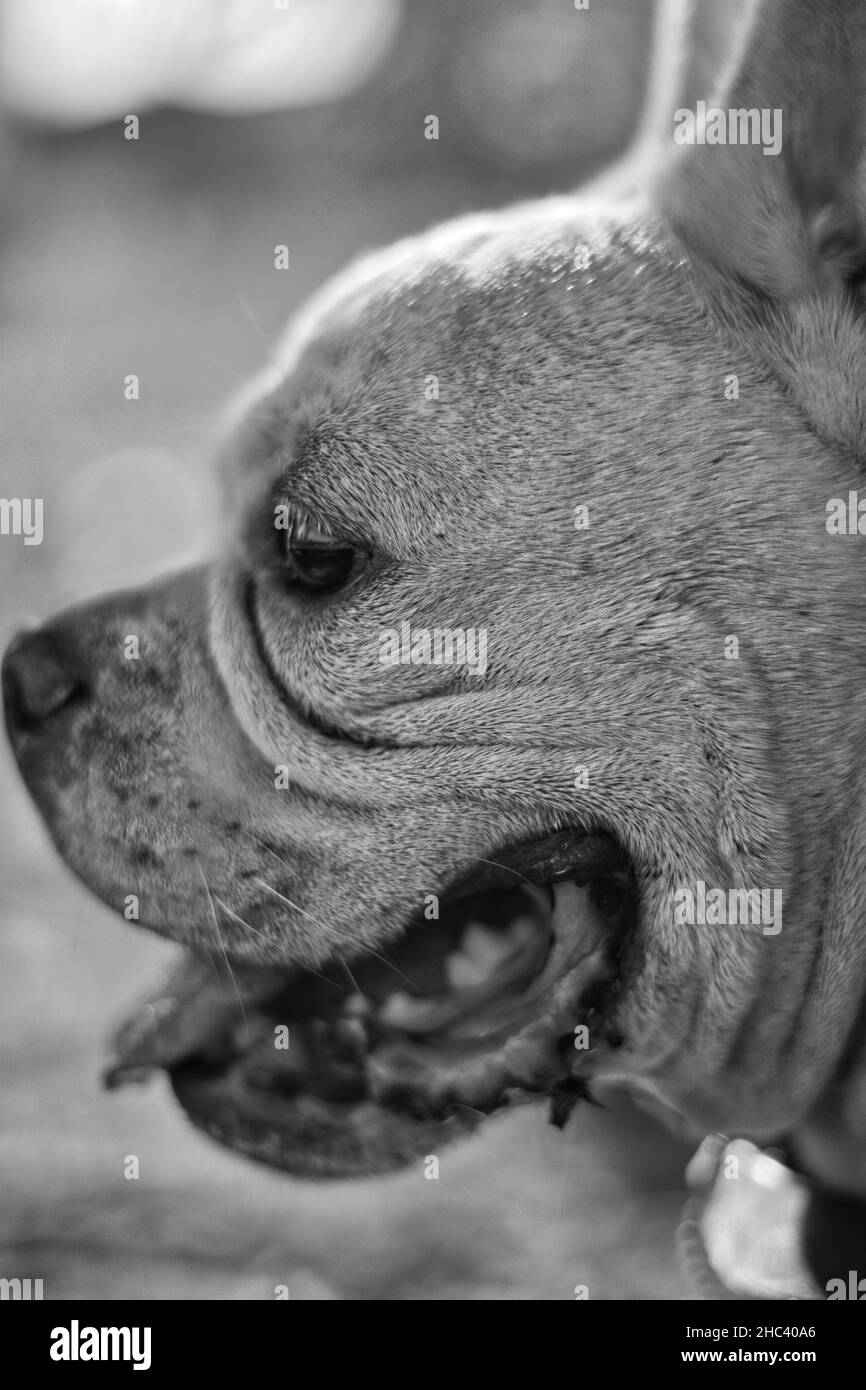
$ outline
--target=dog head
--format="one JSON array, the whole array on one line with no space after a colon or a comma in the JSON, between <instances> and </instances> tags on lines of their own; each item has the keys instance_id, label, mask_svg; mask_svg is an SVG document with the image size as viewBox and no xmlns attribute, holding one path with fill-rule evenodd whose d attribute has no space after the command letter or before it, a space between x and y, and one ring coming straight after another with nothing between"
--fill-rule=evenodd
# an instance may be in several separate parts
<instances>
[{"instance_id":1,"label":"dog head","mask_svg":"<svg viewBox=\"0 0 866 1390\"><path fill-rule=\"evenodd\" d=\"M189 963L123 1036L117 1076L163 1064L196 1122L242 1151L297 1172L375 1172L425 1153L519 1095L551 1093L557 1120L588 1083L621 1082L648 1091L698 1129L724 1127L766 1138L797 1124L837 1080L866 979L855 877L863 851L853 810L865 644L856 543L827 533L827 503L854 488L863 428L863 320L853 278L864 262L849 136L818 178L809 127L865 42L856 25L841 60L828 33L805 47L816 95L803 97L794 5L761 12L727 106L781 107L788 141L774 158L751 146L689 147L654 196L616 208L593 197L556 199L456 223L367 259L326 289L297 322L224 447L226 534L210 567L74 610L12 645L4 667L8 727L20 767L64 859L107 903L191 948Z\"/></svg>"}]
</instances>

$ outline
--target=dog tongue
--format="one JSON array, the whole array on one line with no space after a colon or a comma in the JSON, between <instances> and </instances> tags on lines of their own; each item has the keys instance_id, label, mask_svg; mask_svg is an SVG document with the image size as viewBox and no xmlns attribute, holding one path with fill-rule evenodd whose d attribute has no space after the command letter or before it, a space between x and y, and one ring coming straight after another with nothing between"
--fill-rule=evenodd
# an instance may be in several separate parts
<instances>
[{"instance_id":1,"label":"dog tongue","mask_svg":"<svg viewBox=\"0 0 866 1390\"><path fill-rule=\"evenodd\" d=\"M107 1068L104 1076L105 1086L113 1089L129 1082L144 1080L154 1069L168 1069L190 1055L210 1049L214 1039L227 1034L236 1022L243 1019L246 1006L253 1007L275 992L274 970L236 966L230 971L225 964L204 963L186 952L162 983L122 1024L113 1038L114 1059Z\"/></svg>"}]
</instances>

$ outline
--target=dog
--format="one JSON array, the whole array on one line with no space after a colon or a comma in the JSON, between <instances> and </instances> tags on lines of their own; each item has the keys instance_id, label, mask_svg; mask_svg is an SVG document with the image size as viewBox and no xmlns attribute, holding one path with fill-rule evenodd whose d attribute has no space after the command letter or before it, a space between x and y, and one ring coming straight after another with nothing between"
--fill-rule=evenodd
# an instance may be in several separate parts
<instances>
[{"instance_id":1,"label":"dog","mask_svg":"<svg viewBox=\"0 0 866 1390\"><path fill-rule=\"evenodd\" d=\"M225 531L212 564L79 607L12 642L2 666L7 729L20 770L62 857L93 891L124 915L188 948L179 971L119 1035L112 1084L164 1067L193 1122L243 1154L302 1176L359 1176L430 1158L504 1106L543 1095L560 1125L578 1099L623 1086L697 1137L714 1130L791 1146L813 1179L851 1197L866 1195L866 826L860 761L866 735L866 642L857 490L866 442L866 319L863 306L866 22L855 0L769 0L757 7L717 108L733 115L724 142L688 137L642 187L616 200L592 190L462 219L368 256L324 288L290 328L276 363L255 383L222 451ZM780 113L775 149L726 137L750 111Z\"/></svg>"}]
</instances>

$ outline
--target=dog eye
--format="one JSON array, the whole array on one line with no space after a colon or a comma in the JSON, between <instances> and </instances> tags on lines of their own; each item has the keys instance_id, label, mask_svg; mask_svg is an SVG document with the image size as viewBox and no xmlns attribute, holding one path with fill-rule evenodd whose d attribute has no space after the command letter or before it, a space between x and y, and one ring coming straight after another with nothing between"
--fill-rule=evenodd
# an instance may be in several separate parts
<instances>
[{"instance_id":1,"label":"dog eye","mask_svg":"<svg viewBox=\"0 0 866 1390\"><path fill-rule=\"evenodd\" d=\"M290 541L287 548L287 577L290 584L315 593L329 593L345 586L352 573L355 563L355 553L351 548L335 542L297 544Z\"/></svg>"},{"instance_id":2,"label":"dog eye","mask_svg":"<svg viewBox=\"0 0 866 1390\"><path fill-rule=\"evenodd\" d=\"M283 583L294 593L312 597L333 594L354 582L363 571L370 556L353 538L333 533L324 522L317 519L291 499L282 499L274 505L275 528L279 539L279 568Z\"/></svg>"},{"instance_id":3,"label":"dog eye","mask_svg":"<svg viewBox=\"0 0 866 1390\"><path fill-rule=\"evenodd\" d=\"M312 595L331 594L344 587L357 576L363 559L362 553L344 539L307 525L293 532L284 533L284 575L290 587Z\"/></svg>"}]
</instances>

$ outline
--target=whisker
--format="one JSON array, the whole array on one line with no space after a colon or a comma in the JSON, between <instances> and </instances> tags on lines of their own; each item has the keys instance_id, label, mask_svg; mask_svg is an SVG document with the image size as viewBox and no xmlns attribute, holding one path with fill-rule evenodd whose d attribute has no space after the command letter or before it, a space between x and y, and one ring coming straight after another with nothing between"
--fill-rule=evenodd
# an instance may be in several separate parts
<instances>
[{"instance_id":1,"label":"whisker","mask_svg":"<svg viewBox=\"0 0 866 1390\"><path fill-rule=\"evenodd\" d=\"M510 872L533 888L539 887L518 871L512 868L511 866L487 859L479 856L479 862Z\"/></svg>"},{"instance_id":2,"label":"whisker","mask_svg":"<svg viewBox=\"0 0 866 1390\"><path fill-rule=\"evenodd\" d=\"M230 916L254 935L263 940L270 945L274 943L263 933L255 928L231 909L215 894L214 899L219 906Z\"/></svg>"},{"instance_id":3,"label":"whisker","mask_svg":"<svg viewBox=\"0 0 866 1390\"><path fill-rule=\"evenodd\" d=\"M215 901L232 917L256 936L266 942L269 946L273 947L274 941L256 929L248 922L233 911L215 895ZM329 985L334 984L328 977L306 964L299 963L299 968L315 975Z\"/></svg>"},{"instance_id":4,"label":"whisker","mask_svg":"<svg viewBox=\"0 0 866 1390\"><path fill-rule=\"evenodd\" d=\"M362 995L363 993L355 977L349 967L348 963L341 959L340 964L348 977L350 982L357 993Z\"/></svg>"},{"instance_id":5,"label":"whisker","mask_svg":"<svg viewBox=\"0 0 866 1390\"><path fill-rule=\"evenodd\" d=\"M197 865L204 886L218 942L225 960L226 966L237 996L245 1026L248 1030L248 1022L244 1003L232 969L231 964L219 928L218 919L211 892L200 864Z\"/></svg>"},{"instance_id":6,"label":"whisker","mask_svg":"<svg viewBox=\"0 0 866 1390\"><path fill-rule=\"evenodd\" d=\"M276 346L269 341L254 314L252 309L243 295L238 294L237 299L257 334L260 340L266 348L268 358L272 364L276 365Z\"/></svg>"},{"instance_id":7,"label":"whisker","mask_svg":"<svg viewBox=\"0 0 866 1390\"><path fill-rule=\"evenodd\" d=\"M366 952L373 956L384 964L387 968L391 970L409 985L413 988L417 987L413 981L407 976L391 961L385 956L371 947L363 944L358 944L353 949Z\"/></svg>"},{"instance_id":8,"label":"whisker","mask_svg":"<svg viewBox=\"0 0 866 1390\"><path fill-rule=\"evenodd\" d=\"M250 838L268 853L269 853L294 877L299 877L298 871L293 868L278 854L258 836L253 832L246 829L242 825L241 832Z\"/></svg>"},{"instance_id":9,"label":"whisker","mask_svg":"<svg viewBox=\"0 0 866 1390\"><path fill-rule=\"evenodd\" d=\"M234 917L235 921L240 923L240 926L245 927L247 931L252 931L254 937L259 937L271 947L275 944L270 937L265 937L264 931L257 931L251 922L247 922L229 907L221 898L217 898L214 893L214 901L219 903L223 911L228 913L229 917ZM310 965L299 965L300 969L305 970L309 970L310 974L316 974L320 980L324 980L326 984L334 984L334 980L329 980L327 974L322 974L316 970ZM357 980L352 982L357 991ZM344 966L347 971L349 966Z\"/></svg>"},{"instance_id":10,"label":"whisker","mask_svg":"<svg viewBox=\"0 0 866 1390\"><path fill-rule=\"evenodd\" d=\"M326 930L323 924L319 921L310 913L269 885L260 879L257 878L253 881L259 886L276 897L294 910L313 921L316 926L320 927L323 931Z\"/></svg>"},{"instance_id":11,"label":"whisker","mask_svg":"<svg viewBox=\"0 0 866 1390\"><path fill-rule=\"evenodd\" d=\"M310 914L272 887L260 879L253 880L262 888L295 910L310 918L314 924L324 930L323 924ZM299 962L300 968L311 973L330 985L334 985L334 981L306 962Z\"/></svg>"},{"instance_id":12,"label":"whisker","mask_svg":"<svg viewBox=\"0 0 866 1390\"><path fill-rule=\"evenodd\" d=\"M255 882L261 887L295 910L307 917L323 930L325 930L324 925L308 912L260 879L256 879ZM369 946L354 942L352 949L366 952L374 956L390 969L409 985L414 987L413 982L395 965L384 956ZM340 963L345 967L345 963L341 961Z\"/></svg>"}]
</instances>

